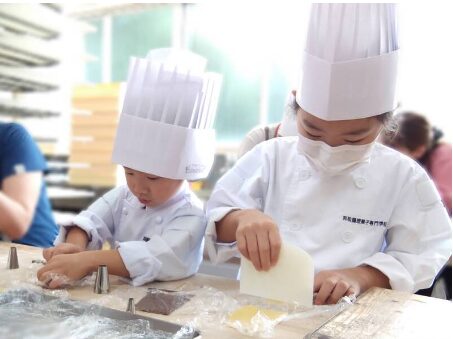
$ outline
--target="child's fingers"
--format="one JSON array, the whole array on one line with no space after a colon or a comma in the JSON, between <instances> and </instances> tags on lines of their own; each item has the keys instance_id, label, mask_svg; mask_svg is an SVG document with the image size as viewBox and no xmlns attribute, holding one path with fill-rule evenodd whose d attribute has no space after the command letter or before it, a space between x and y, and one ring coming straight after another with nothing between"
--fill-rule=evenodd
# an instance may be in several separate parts
<instances>
[{"instance_id":1,"label":"child's fingers","mask_svg":"<svg viewBox=\"0 0 453 339\"><path fill-rule=\"evenodd\" d=\"M324 280L321 274L319 273L315 275L314 282L314 287L313 289L314 293L317 293L321 287Z\"/></svg>"},{"instance_id":2,"label":"child's fingers","mask_svg":"<svg viewBox=\"0 0 453 339\"><path fill-rule=\"evenodd\" d=\"M243 233L238 233L236 236L237 246L238 250L243 256L249 260L250 260L250 258L247 249L247 245L246 241L245 236Z\"/></svg>"},{"instance_id":3,"label":"child's fingers","mask_svg":"<svg viewBox=\"0 0 453 339\"><path fill-rule=\"evenodd\" d=\"M38 276L38 280L42 283L43 287L48 287L51 282L52 281L55 274L56 273L54 273L50 271L45 271L47 272L39 272Z\"/></svg>"},{"instance_id":4,"label":"child's fingers","mask_svg":"<svg viewBox=\"0 0 453 339\"><path fill-rule=\"evenodd\" d=\"M65 243L63 244L61 244L56 247L55 248L52 254L54 255L63 254L69 254L77 252L74 245Z\"/></svg>"},{"instance_id":5,"label":"child's fingers","mask_svg":"<svg viewBox=\"0 0 453 339\"><path fill-rule=\"evenodd\" d=\"M52 282L52 279L50 274L46 274L43 279L42 281L43 285L43 287L48 287L51 282Z\"/></svg>"},{"instance_id":6,"label":"child's fingers","mask_svg":"<svg viewBox=\"0 0 453 339\"><path fill-rule=\"evenodd\" d=\"M352 296L356 297L358 293L353 287L350 287L345 294L347 296Z\"/></svg>"},{"instance_id":7,"label":"child's fingers","mask_svg":"<svg viewBox=\"0 0 453 339\"><path fill-rule=\"evenodd\" d=\"M345 296L350 287L350 284L344 280L339 280L336 284L334 289L331 294L327 300L328 305L329 304L334 304L338 302L343 296Z\"/></svg>"},{"instance_id":8,"label":"child's fingers","mask_svg":"<svg viewBox=\"0 0 453 339\"><path fill-rule=\"evenodd\" d=\"M53 261L51 261L49 262L37 271L37 276L38 280L43 281L47 279L46 277L49 273L54 272L58 269L58 268L57 264Z\"/></svg>"},{"instance_id":9,"label":"child's fingers","mask_svg":"<svg viewBox=\"0 0 453 339\"><path fill-rule=\"evenodd\" d=\"M55 247L50 247L52 248L47 248L43 250L43 256L45 260L49 261L53 255L53 250L54 252Z\"/></svg>"},{"instance_id":10,"label":"child's fingers","mask_svg":"<svg viewBox=\"0 0 453 339\"><path fill-rule=\"evenodd\" d=\"M48 272L41 273L38 279L42 282L43 287L51 289L62 288L68 286L70 281L68 277L60 273L54 272L56 271L46 271Z\"/></svg>"},{"instance_id":11,"label":"child's fingers","mask_svg":"<svg viewBox=\"0 0 453 339\"><path fill-rule=\"evenodd\" d=\"M50 260L53 257L57 255L64 254L68 254L77 253L81 251L79 247L75 245L68 243L63 243L53 247L43 250L43 255L46 260Z\"/></svg>"},{"instance_id":12,"label":"child's fingers","mask_svg":"<svg viewBox=\"0 0 453 339\"><path fill-rule=\"evenodd\" d=\"M254 266L256 270L260 271L261 269L261 264L259 255L259 251L258 247L257 238L255 233L250 231L245 234L245 235L247 247L247 251Z\"/></svg>"},{"instance_id":13,"label":"child's fingers","mask_svg":"<svg viewBox=\"0 0 453 339\"><path fill-rule=\"evenodd\" d=\"M263 232L259 232L257 235L257 241L258 245L259 257L261 265L262 270L267 271L269 270L271 266L270 253L270 243L269 236L267 231Z\"/></svg>"},{"instance_id":14,"label":"child's fingers","mask_svg":"<svg viewBox=\"0 0 453 339\"><path fill-rule=\"evenodd\" d=\"M48 261L52 258L57 255L62 254L71 253L62 245L64 244L60 244L60 245L46 249L43 250L43 257Z\"/></svg>"},{"instance_id":15,"label":"child's fingers","mask_svg":"<svg viewBox=\"0 0 453 339\"><path fill-rule=\"evenodd\" d=\"M315 299L315 303L316 305L320 305L325 304L327 300L331 294L337 284L338 278L334 277L329 277L331 278L328 278L322 283Z\"/></svg>"},{"instance_id":16,"label":"child's fingers","mask_svg":"<svg viewBox=\"0 0 453 339\"><path fill-rule=\"evenodd\" d=\"M280 235L277 229L271 229L269 232L270 253L270 262L271 266L275 266L276 262L277 263L281 247L281 240Z\"/></svg>"},{"instance_id":17,"label":"child's fingers","mask_svg":"<svg viewBox=\"0 0 453 339\"><path fill-rule=\"evenodd\" d=\"M69 285L68 280L68 278L64 276L55 275L47 284L47 287L51 289L63 288L64 287Z\"/></svg>"},{"instance_id":18,"label":"child's fingers","mask_svg":"<svg viewBox=\"0 0 453 339\"><path fill-rule=\"evenodd\" d=\"M43 281L47 278L45 277L49 270L49 268L46 264L44 267L40 268L37 272L37 277L39 281Z\"/></svg>"}]
</instances>

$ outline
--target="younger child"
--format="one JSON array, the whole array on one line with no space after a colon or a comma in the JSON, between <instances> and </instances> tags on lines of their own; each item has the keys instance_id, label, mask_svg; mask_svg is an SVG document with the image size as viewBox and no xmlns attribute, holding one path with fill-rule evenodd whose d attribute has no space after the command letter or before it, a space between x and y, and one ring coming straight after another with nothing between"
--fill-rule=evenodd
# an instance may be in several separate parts
<instances>
[{"instance_id":1,"label":"younger child","mask_svg":"<svg viewBox=\"0 0 453 339\"><path fill-rule=\"evenodd\" d=\"M192 275L197 271L202 259L203 239L206 221L202 203L190 190L186 180L195 180L208 176L214 156L215 135L212 128L220 85L220 75L204 73L206 60L190 52L171 49L159 49L149 53L146 59L134 58L131 63L128 79L126 95L113 152L113 161L124 167L127 185L112 189L75 218L71 224L62 226L54 247L44 250L43 254L48 263L37 273L39 280L47 283L50 288L60 288L66 279L77 280L95 271L100 264L107 265L111 274L129 278L135 287L154 280L168 280L179 279ZM111 244L112 250L100 250L106 240Z\"/></svg>"}]
</instances>

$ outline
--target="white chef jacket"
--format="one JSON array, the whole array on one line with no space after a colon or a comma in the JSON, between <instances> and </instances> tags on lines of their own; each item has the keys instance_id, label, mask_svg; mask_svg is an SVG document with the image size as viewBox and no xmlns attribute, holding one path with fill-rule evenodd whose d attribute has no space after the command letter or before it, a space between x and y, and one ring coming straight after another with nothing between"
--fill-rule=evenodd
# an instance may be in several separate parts
<instances>
[{"instance_id":1,"label":"white chef jacket","mask_svg":"<svg viewBox=\"0 0 453 339\"><path fill-rule=\"evenodd\" d=\"M413 292L431 285L436 275L451 254L451 222L434 185L426 173L415 161L381 144L374 145L370 161L360 165L348 173L336 176L326 176L312 168L306 157L297 152L297 137L285 137L270 140L258 145L237 162L234 167L219 180L207 204L208 224L206 235L206 244L209 256L215 262L225 261L238 253L235 244L217 244L215 222L220 220L229 212L236 209L257 209L272 217L278 225L283 241L295 244L309 253L313 259L316 272L328 269L350 268L365 264L376 268L387 276L393 289Z\"/></svg>"},{"instance_id":2,"label":"white chef jacket","mask_svg":"<svg viewBox=\"0 0 453 339\"><path fill-rule=\"evenodd\" d=\"M67 228L72 225L76 225L85 231L89 237L88 250L100 249L105 241L109 242L113 248L117 248L132 280L131 282L135 287L154 280L171 280L180 279L196 273L202 260L203 240L206 224L206 219L202 203L190 190L186 181L177 194L164 204L156 208L145 207L130 191L126 185L113 189L97 200L86 210L77 215L72 222L62 226L55 242L56 245L65 241Z\"/></svg>"}]
</instances>

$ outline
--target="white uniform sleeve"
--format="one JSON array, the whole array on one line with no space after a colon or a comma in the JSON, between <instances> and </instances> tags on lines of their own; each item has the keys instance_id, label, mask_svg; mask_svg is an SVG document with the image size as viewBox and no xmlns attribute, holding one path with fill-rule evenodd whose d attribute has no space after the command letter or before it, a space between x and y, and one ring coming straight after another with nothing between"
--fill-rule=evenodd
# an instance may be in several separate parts
<instances>
[{"instance_id":1,"label":"white uniform sleeve","mask_svg":"<svg viewBox=\"0 0 453 339\"><path fill-rule=\"evenodd\" d=\"M419 170L402 190L399 201L389 221L386 239L387 246L384 251L376 254L364 260L362 264L366 264L376 268L382 272L389 278L392 289L413 292L431 286L436 275L451 255L452 227L447 213L441 202L440 196L433 183L423 171Z\"/></svg>"},{"instance_id":2,"label":"white uniform sleeve","mask_svg":"<svg viewBox=\"0 0 453 339\"><path fill-rule=\"evenodd\" d=\"M115 213L120 210L118 206L125 193L124 187L118 187L108 192L89 206L88 209L83 211L76 216L72 222L62 225L58 236L55 241L55 245L64 242L66 238L67 229L75 225L82 229L87 233L89 240L87 246L87 250L93 250L100 249L105 241L111 241L113 237L112 235L117 217Z\"/></svg>"},{"instance_id":3,"label":"white uniform sleeve","mask_svg":"<svg viewBox=\"0 0 453 339\"><path fill-rule=\"evenodd\" d=\"M159 280L163 281L181 279L187 277L196 273L202 260L203 238L206 226L206 218L203 211L199 209L196 214L191 207L186 214L180 215L173 219L166 227L162 235L155 235L151 236L149 241L129 241L118 243L117 246L119 252L132 280L132 285L139 286L154 280Z\"/></svg>"},{"instance_id":4,"label":"white uniform sleeve","mask_svg":"<svg viewBox=\"0 0 453 339\"><path fill-rule=\"evenodd\" d=\"M265 137L265 127L263 126L257 126L249 132L248 133L242 141L240 145L239 146L238 154L238 158L240 158L245 154L252 149L258 144L266 140Z\"/></svg>"},{"instance_id":5,"label":"white uniform sleeve","mask_svg":"<svg viewBox=\"0 0 453 339\"><path fill-rule=\"evenodd\" d=\"M263 200L267 192L269 173L269 162L264 154L262 145L259 145L246 154L218 181L207 204L208 223L206 233L206 247L210 260L216 264L226 261L238 254L237 248L235 243L228 244L222 243L217 243L216 227L215 223L223 219L225 215L234 210L245 209L256 209L263 210Z\"/></svg>"}]
</instances>

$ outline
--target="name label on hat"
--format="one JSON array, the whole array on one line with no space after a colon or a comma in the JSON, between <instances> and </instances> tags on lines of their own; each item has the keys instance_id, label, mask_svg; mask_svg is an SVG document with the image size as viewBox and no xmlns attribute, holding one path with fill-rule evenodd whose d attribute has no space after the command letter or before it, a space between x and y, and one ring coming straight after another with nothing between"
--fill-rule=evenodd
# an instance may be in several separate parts
<instances>
[{"instance_id":1,"label":"name label on hat","mask_svg":"<svg viewBox=\"0 0 453 339\"><path fill-rule=\"evenodd\" d=\"M201 164L191 164L187 166L186 166L185 170L186 174L202 173L205 170L206 166Z\"/></svg>"}]
</instances>

